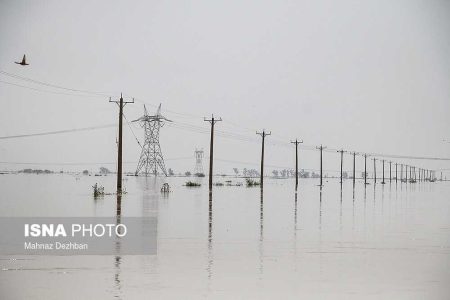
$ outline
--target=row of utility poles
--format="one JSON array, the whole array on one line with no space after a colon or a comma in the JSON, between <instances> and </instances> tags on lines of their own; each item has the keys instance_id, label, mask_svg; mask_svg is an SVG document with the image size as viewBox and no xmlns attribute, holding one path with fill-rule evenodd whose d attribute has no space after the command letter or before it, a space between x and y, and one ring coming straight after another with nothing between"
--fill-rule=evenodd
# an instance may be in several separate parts
<instances>
[{"instance_id":1,"label":"row of utility poles","mask_svg":"<svg viewBox=\"0 0 450 300\"><path fill-rule=\"evenodd\" d=\"M416 172L416 167L402 164L395 163L395 176L394 178L395 182L398 182L398 166L401 165L400 178L401 182L408 182L408 166L409 168L409 177L410 183L414 183L418 180L419 181L431 181L435 180L436 176L434 171L420 168ZM323 169L322 156L323 149L327 149L323 145L316 147L320 152L320 186L323 186ZM348 152L342 149L337 151L340 155L340 181L341 187L343 182L343 161L344 153ZM356 156L358 153L354 152L350 152L353 157L353 186L355 186L356 172ZM364 184L367 185L367 160L368 154L361 154L364 158ZM382 164L382 180L381 184L386 184L385 171L385 166L386 160L381 160ZM374 183L376 184L377 179L376 170L376 166L377 158L373 158ZM392 161L388 161L389 165L389 182L392 182L393 179L392 174ZM403 180L403 167L405 167L405 177ZM296 148L296 156L298 155L298 152ZM296 157L296 161L298 158ZM442 172L441 177L442 179Z\"/></svg>"},{"instance_id":2,"label":"row of utility poles","mask_svg":"<svg viewBox=\"0 0 450 300\"><path fill-rule=\"evenodd\" d=\"M119 132L118 143L117 190L117 194L122 194L122 147L123 109L126 104L130 103L134 103L134 99L131 101L124 101L121 93L121 98L117 101L108 100L119 105ZM216 118L212 115L210 119L204 118L204 121L209 122L211 126L210 139L209 172L209 191L212 192L213 180L213 165L214 143L214 127L216 123L223 120L220 118ZM417 178L416 167L395 163L395 183L398 179L398 167L400 164L400 180L403 182L408 182L408 166L409 168L409 178L411 183L416 182ZM260 187L263 188L264 182L264 156L265 138L272 134L264 130L261 132L255 132L262 137L261 157L260 168ZM418 181L431 181L435 179L435 175L434 171L419 168L418 173ZM295 189L298 190L298 145L304 142L298 139L290 142L295 145ZM323 187L323 150L327 148L321 145L315 149L320 150L320 187ZM344 153L349 153L342 149L337 151L340 155L340 184L343 185L343 167ZM358 153L354 152L350 152L353 157L353 186L355 186L356 170L356 156ZM367 185L367 160L368 154L361 154L364 158L364 184ZM383 158L382 163L382 184L385 184L385 161ZM376 164L377 158L373 158L374 166L374 174L373 178L375 184L377 179L376 172ZM392 162L389 160L389 181L392 182ZM403 179L403 167L405 167L405 179Z\"/></svg>"}]
</instances>

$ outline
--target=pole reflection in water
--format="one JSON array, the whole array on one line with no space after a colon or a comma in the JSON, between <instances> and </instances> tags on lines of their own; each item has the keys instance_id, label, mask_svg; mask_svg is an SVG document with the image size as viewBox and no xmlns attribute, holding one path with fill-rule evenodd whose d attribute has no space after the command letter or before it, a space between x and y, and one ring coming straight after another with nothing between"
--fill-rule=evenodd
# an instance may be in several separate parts
<instances>
[{"instance_id":1,"label":"pole reflection in water","mask_svg":"<svg viewBox=\"0 0 450 300\"><path fill-rule=\"evenodd\" d=\"M352 230L354 230L355 213L355 187L353 187L352 205Z\"/></svg>"},{"instance_id":2,"label":"pole reflection in water","mask_svg":"<svg viewBox=\"0 0 450 300\"><path fill-rule=\"evenodd\" d=\"M355 186L353 186L352 193L352 197L354 203L355 200Z\"/></svg>"},{"instance_id":3,"label":"pole reflection in water","mask_svg":"<svg viewBox=\"0 0 450 300\"><path fill-rule=\"evenodd\" d=\"M213 193L209 192L209 196L208 215L208 262L207 266L208 280L208 288L210 291L210 288L212 276L213 258L212 247L213 235L212 237L213 231L213 217L212 194Z\"/></svg>"},{"instance_id":4,"label":"pole reflection in water","mask_svg":"<svg viewBox=\"0 0 450 300\"><path fill-rule=\"evenodd\" d=\"M376 184L374 184L373 200L373 202L374 208L373 213L375 213L375 209L376 205L375 206L376 200Z\"/></svg>"},{"instance_id":5,"label":"pole reflection in water","mask_svg":"<svg viewBox=\"0 0 450 300\"><path fill-rule=\"evenodd\" d=\"M319 244L318 248L319 256L319 276L321 283L323 280L323 273L322 254L322 187L320 188L319 199Z\"/></svg>"},{"instance_id":6,"label":"pole reflection in water","mask_svg":"<svg viewBox=\"0 0 450 300\"><path fill-rule=\"evenodd\" d=\"M297 230L297 217L298 201L298 195L296 191L295 193L295 198L294 215L294 227L295 231L294 232L298 231Z\"/></svg>"},{"instance_id":7,"label":"pole reflection in water","mask_svg":"<svg viewBox=\"0 0 450 300\"><path fill-rule=\"evenodd\" d=\"M322 223L322 188L320 188L319 201L319 230L321 231L322 227L321 229Z\"/></svg>"},{"instance_id":8,"label":"pole reflection in water","mask_svg":"<svg viewBox=\"0 0 450 300\"><path fill-rule=\"evenodd\" d=\"M293 247L294 253L293 251L294 266L294 270L297 271L297 229L297 220L298 202L298 195L296 190L295 194L294 211L294 230L293 243Z\"/></svg>"},{"instance_id":9,"label":"pole reflection in water","mask_svg":"<svg viewBox=\"0 0 450 300\"><path fill-rule=\"evenodd\" d=\"M364 229L366 226L366 209L367 195L367 191L366 187L367 187L365 184L364 193L364 215L363 213L364 219Z\"/></svg>"},{"instance_id":10,"label":"pole reflection in water","mask_svg":"<svg viewBox=\"0 0 450 300\"><path fill-rule=\"evenodd\" d=\"M116 236L115 247L116 253L117 253L114 259L114 268L115 272L114 277L114 284L116 295L115 293L114 298L118 299L122 299L121 294L122 294L121 287L122 289L121 277L120 279L121 271L121 261L122 259L120 254L121 248L121 241L119 236ZM122 197L120 193L117 194L116 209L116 226L121 223L121 203ZM122 231L122 227L118 230Z\"/></svg>"},{"instance_id":11,"label":"pole reflection in water","mask_svg":"<svg viewBox=\"0 0 450 300\"><path fill-rule=\"evenodd\" d=\"M343 208L343 198L342 185L341 183L340 192L340 222L339 220L340 224L340 232L342 235L342 218L343 212L342 214Z\"/></svg>"},{"instance_id":12,"label":"pole reflection in water","mask_svg":"<svg viewBox=\"0 0 450 300\"><path fill-rule=\"evenodd\" d=\"M263 249L264 235L263 231L264 223L264 208L263 193L263 189L261 189L260 192L260 229L259 248L259 268L260 278L258 279L262 279L262 275L264 270L264 264L263 257L264 253Z\"/></svg>"}]
</instances>

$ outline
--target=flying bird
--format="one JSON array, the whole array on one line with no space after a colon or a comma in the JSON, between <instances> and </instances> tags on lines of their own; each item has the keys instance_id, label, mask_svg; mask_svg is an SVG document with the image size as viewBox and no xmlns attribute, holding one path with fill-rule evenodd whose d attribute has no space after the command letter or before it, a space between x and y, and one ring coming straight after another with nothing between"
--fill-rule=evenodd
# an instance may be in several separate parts
<instances>
[{"instance_id":1,"label":"flying bird","mask_svg":"<svg viewBox=\"0 0 450 300\"><path fill-rule=\"evenodd\" d=\"M16 62L14 63L18 64L25 66L23 65L29 65L26 61L26 56L25 53L21 62Z\"/></svg>"}]
</instances>

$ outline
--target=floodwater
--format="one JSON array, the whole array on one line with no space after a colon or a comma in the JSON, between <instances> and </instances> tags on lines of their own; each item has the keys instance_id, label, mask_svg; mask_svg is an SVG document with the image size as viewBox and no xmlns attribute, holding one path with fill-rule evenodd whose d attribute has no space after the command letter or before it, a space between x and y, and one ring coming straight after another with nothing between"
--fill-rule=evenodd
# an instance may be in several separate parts
<instances>
[{"instance_id":1,"label":"floodwater","mask_svg":"<svg viewBox=\"0 0 450 300\"><path fill-rule=\"evenodd\" d=\"M421 183L411 184L400 183L368 185L365 189L362 181L357 181L354 193L351 180L344 181L342 191L337 179L328 179L321 192L316 179L300 179L298 195L294 194L294 180L266 179L263 194L259 187L248 188L244 186L215 186L210 200L206 178L199 179L203 184L198 188L183 187L186 178L125 177L124 184L128 193L122 197L121 215L126 216L154 216L158 219L157 255L126 256L0 256L0 299L7 299L298 299L450 299L450 182ZM10 174L0 176L0 216L114 216L117 211L115 196L111 195L96 199L92 198L92 186L97 182L105 186L106 192L114 190L115 176L98 177L63 175L38 175ZM172 188L172 192L163 196L158 189L167 181ZM228 178L216 177L214 181L225 183ZM244 180L232 178L233 184Z\"/></svg>"}]
</instances>

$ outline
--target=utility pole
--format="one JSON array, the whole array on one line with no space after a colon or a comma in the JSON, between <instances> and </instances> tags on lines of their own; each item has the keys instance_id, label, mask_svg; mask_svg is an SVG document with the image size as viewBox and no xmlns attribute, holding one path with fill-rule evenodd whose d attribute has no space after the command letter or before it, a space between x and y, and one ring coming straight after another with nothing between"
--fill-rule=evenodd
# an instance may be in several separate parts
<instances>
[{"instance_id":1,"label":"utility pole","mask_svg":"<svg viewBox=\"0 0 450 300\"><path fill-rule=\"evenodd\" d=\"M378 159L374 158L373 157L374 167L374 182L376 185L376 160Z\"/></svg>"},{"instance_id":2,"label":"utility pole","mask_svg":"<svg viewBox=\"0 0 450 300\"><path fill-rule=\"evenodd\" d=\"M213 115L212 115L211 119L208 119L204 118L204 121L206 121L210 123L211 124L210 143L210 153L209 176L209 190L211 193L212 189L212 185L213 169L213 156L214 136L214 124L223 120L220 117L219 119L215 119Z\"/></svg>"},{"instance_id":3,"label":"utility pole","mask_svg":"<svg viewBox=\"0 0 450 300\"><path fill-rule=\"evenodd\" d=\"M401 176L400 175L401 179L400 177L401 181L402 184L403 180L403 164L401 164L401 168L400 172L401 170L400 174Z\"/></svg>"},{"instance_id":4,"label":"utility pole","mask_svg":"<svg viewBox=\"0 0 450 300\"><path fill-rule=\"evenodd\" d=\"M295 189L297 192L298 184L298 144L303 143L303 140L298 141L297 138L295 141L291 141L291 143L295 144L296 150L296 156L295 160L296 170L295 175L296 179L295 184Z\"/></svg>"},{"instance_id":5,"label":"utility pole","mask_svg":"<svg viewBox=\"0 0 450 300\"><path fill-rule=\"evenodd\" d=\"M412 168L414 168L410 166L409 171L410 169L410 180L414 179L413 178L412 175Z\"/></svg>"},{"instance_id":6,"label":"utility pole","mask_svg":"<svg viewBox=\"0 0 450 300\"><path fill-rule=\"evenodd\" d=\"M397 170L398 164L398 163L395 163L395 180L397 184L398 176Z\"/></svg>"},{"instance_id":7,"label":"utility pole","mask_svg":"<svg viewBox=\"0 0 450 300\"><path fill-rule=\"evenodd\" d=\"M385 160L382 160L382 169L383 177L382 175L383 181L382 179L382 184L385 184L385 172L383 171L385 171L384 167L385 163Z\"/></svg>"},{"instance_id":8,"label":"utility pole","mask_svg":"<svg viewBox=\"0 0 450 300\"><path fill-rule=\"evenodd\" d=\"M392 181L392 161L389 161L389 168L390 180L390 184Z\"/></svg>"},{"instance_id":9,"label":"utility pole","mask_svg":"<svg viewBox=\"0 0 450 300\"><path fill-rule=\"evenodd\" d=\"M367 154L364 154L364 184L367 185Z\"/></svg>"},{"instance_id":10,"label":"utility pole","mask_svg":"<svg viewBox=\"0 0 450 300\"><path fill-rule=\"evenodd\" d=\"M356 172L355 168L356 164L356 152L353 152L353 187L355 187L355 180Z\"/></svg>"},{"instance_id":11,"label":"utility pole","mask_svg":"<svg viewBox=\"0 0 450 300\"><path fill-rule=\"evenodd\" d=\"M262 146L261 159L260 182L260 186L262 190L263 186L264 168L264 151L265 137L271 135L271 132L267 133L266 133L264 129L261 133L257 132L256 133L256 134L261 135L262 139Z\"/></svg>"},{"instance_id":12,"label":"utility pole","mask_svg":"<svg viewBox=\"0 0 450 300\"><path fill-rule=\"evenodd\" d=\"M342 187L343 179L343 155L345 151L343 149L336 151L341 154L340 167L340 183Z\"/></svg>"},{"instance_id":13,"label":"utility pole","mask_svg":"<svg viewBox=\"0 0 450 300\"><path fill-rule=\"evenodd\" d=\"M408 165L405 165L405 173L406 179L405 177L405 182L408 183Z\"/></svg>"},{"instance_id":14,"label":"utility pole","mask_svg":"<svg viewBox=\"0 0 450 300\"><path fill-rule=\"evenodd\" d=\"M122 131L123 125L123 110L124 106L128 103L134 103L134 98L133 101L124 101L122 95L122 93L119 100L120 101L112 101L110 97L109 102L111 102L115 103L119 105L119 127L118 148L118 157L117 162L118 160L117 171L117 194L121 194L122 192L122 135L123 129Z\"/></svg>"},{"instance_id":15,"label":"utility pole","mask_svg":"<svg viewBox=\"0 0 450 300\"><path fill-rule=\"evenodd\" d=\"M323 149L325 149L327 148L322 146L324 145L319 146L321 147L317 147L315 148L320 150L320 187L324 186L323 185L323 168L322 155Z\"/></svg>"}]
</instances>

